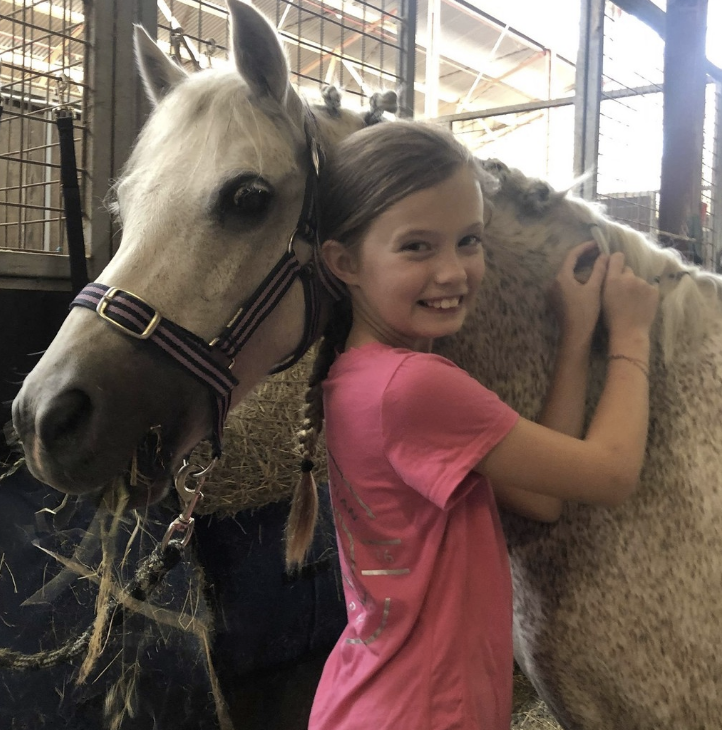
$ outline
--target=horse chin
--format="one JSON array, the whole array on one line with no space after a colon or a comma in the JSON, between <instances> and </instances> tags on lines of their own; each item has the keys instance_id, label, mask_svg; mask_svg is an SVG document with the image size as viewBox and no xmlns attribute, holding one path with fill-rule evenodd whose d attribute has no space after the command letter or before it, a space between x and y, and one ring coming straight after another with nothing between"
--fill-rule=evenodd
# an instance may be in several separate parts
<instances>
[{"instance_id":1,"label":"horse chin","mask_svg":"<svg viewBox=\"0 0 722 730\"><path fill-rule=\"evenodd\" d=\"M154 427L147 432L136 447L126 470L114 480L102 493L106 506L112 509L118 509L124 506L129 509L142 509L160 501L167 493L172 482L172 472L178 465L174 462L179 461L163 444L160 427Z\"/></svg>"},{"instance_id":2,"label":"horse chin","mask_svg":"<svg viewBox=\"0 0 722 730\"><path fill-rule=\"evenodd\" d=\"M101 491L100 500L104 507L113 512L133 509L142 511L163 499L167 494L172 482L171 475L159 476L152 481L148 481L146 477L138 478L134 483L131 479L130 473L125 473L116 479L106 488Z\"/></svg>"},{"instance_id":3,"label":"horse chin","mask_svg":"<svg viewBox=\"0 0 722 730\"><path fill-rule=\"evenodd\" d=\"M142 509L158 502L167 494L172 482L172 475L181 463L181 457L161 441L161 427L153 427L145 434L126 459L126 465L112 475L100 474L93 470L83 473L76 470L71 477L65 469L52 470L46 469L42 459L36 457L31 448L25 448L26 465L35 478L64 493L78 495L83 495L113 511L120 509Z\"/></svg>"}]
</instances>

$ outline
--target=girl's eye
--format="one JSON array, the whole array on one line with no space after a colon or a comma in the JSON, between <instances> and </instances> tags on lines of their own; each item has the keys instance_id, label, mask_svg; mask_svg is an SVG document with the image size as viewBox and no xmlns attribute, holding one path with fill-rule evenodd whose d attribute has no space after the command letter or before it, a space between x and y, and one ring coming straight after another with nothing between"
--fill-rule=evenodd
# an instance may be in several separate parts
<instances>
[{"instance_id":1,"label":"girl's eye","mask_svg":"<svg viewBox=\"0 0 722 730\"><path fill-rule=\"evenodd\" d=\"M428 250L428 244L424 242L420 241L413 241L403 244L401 247L401 251L410 252L422 252Z\"/></svg>"},{"instance_id":2,"label":"girl's eye","mask_svg":"<svg viewBox=\"0 0 722 730\"><path fill-rule=\"evenodd\" d=\"M480 236L472 234L464 237L460 240L458 245L461 247L467 247L481 245L482 241Z\"/></svg>"}]
</instances>

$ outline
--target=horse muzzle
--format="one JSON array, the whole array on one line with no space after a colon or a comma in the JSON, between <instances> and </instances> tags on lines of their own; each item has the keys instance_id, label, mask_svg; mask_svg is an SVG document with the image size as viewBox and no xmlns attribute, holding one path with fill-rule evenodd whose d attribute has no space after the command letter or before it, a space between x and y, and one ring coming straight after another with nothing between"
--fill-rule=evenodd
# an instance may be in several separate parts
<instances>
[{"instance_id":1,"label":"horse muzzle","mask_svg":"<svg viewBox=\"0 0 722 730\"><path fill-rule=\"evenodd\" d=\"M211 401L207 391L172 362L113 334L101 320L78 310L70 315L62 327L68 330L57 338L28 377L13 404L13 424L25 451L27 466L36 478L63 492L81 494L107 489L120 477L135 496L134 501L156 501L166 490L171 472L179 466L183 458L212 428Z\"/></svg>"}]
</instances>

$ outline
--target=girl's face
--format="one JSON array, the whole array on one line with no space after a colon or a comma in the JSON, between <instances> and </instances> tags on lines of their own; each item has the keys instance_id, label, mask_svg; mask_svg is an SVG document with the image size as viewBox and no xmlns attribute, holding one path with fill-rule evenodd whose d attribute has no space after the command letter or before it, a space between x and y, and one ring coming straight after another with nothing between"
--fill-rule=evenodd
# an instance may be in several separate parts
<instances>
[{"instance_id":1,"label":"girl's face","mask_svg":"<svg viewBox=\"0 0 722 730\"><path fill-rule=\"evenodd\" d=\"M351 251L337 249L341 258L341 278L347 283L353 306L353 325L349 339L349 346L357 346L373 340L418 350L428 349L435 338L456 333L462 326L484 274L485 268L481 237L483 225L483 201L479 185L471 170L465 165L445 181L431 188L414 193L396 203L375 220L358 246Z\"/></svg>"}]
</instances>

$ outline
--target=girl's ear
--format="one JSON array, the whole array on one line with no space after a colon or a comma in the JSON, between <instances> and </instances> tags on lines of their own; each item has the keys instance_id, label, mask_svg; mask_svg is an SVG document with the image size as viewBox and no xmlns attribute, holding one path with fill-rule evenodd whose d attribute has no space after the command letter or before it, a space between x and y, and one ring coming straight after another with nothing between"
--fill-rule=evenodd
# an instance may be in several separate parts
<instances>
[{"instance_id":1,"label":"girl's ear","mask_svg":"<svg viewBox=\"0 0 722 730\"><path fill-rule=\"evenodd\" d=\"M357 263L355 254L337 240L327 240L322 244L321 251L321 255L326 266L334 276L347 285L354 285L357 281Z\"/></svg>"}]
</instances>

